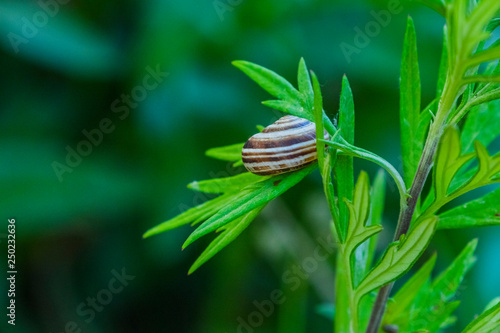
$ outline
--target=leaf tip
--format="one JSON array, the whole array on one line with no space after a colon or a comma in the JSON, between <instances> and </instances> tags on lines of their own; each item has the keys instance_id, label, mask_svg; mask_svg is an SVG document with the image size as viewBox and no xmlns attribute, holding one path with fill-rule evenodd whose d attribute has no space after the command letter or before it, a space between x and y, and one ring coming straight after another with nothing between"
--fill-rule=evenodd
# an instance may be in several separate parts
<instances>
[{"instance_id":1,"label":"leaf tip","mask_svg":"<svg viewBox=\"0 0 500 333\"><path fill-rule=\"evenodd\" d=\"M148 230L142 235L142 239L145 239L150 237L159 233L160 232L156 230L157 228L158 227L154 227Z\"/></svg>"}]
</instances>

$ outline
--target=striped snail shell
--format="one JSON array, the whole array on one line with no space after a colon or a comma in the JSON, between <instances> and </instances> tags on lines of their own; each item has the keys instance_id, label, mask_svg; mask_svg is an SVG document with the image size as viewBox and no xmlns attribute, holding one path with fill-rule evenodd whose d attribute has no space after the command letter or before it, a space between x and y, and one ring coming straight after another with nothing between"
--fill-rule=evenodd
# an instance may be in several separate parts
<instances>
[{"instance_id":1,"label":"striped snail shell","mask_svg":"<svg viewBox=\"0 0 500 333\"><path fill-rule=\"evenodd\" d=\"M273 175L280 174L302 168L314 162L317 158L315 124L305 119L288 115L279 119L275 122L267 127L260 133L254 134L245 144L242 150L242 157L245 168L252 173L259 175ZM328 134L325 130L323 138L328 139Z\"/></svg>"}]
</instances>

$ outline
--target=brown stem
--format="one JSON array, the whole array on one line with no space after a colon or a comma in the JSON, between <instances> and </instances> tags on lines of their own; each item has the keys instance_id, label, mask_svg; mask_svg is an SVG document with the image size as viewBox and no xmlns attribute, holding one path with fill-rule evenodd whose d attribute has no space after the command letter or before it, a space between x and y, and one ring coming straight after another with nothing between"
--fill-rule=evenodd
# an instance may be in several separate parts
<instances>
[{"instance_id":1,"label":"brown stem","mask_svg":"<svg viewBox=\"0 0 500 333\"><path fill-rule=\"evenodd\" d=\"M408 232L418 199L422 190L428 175L432 167L434 155L436 151L440 135L440 134L434 137L428 136L428 142L427 142L418 167L413 184L410 191L410 196L407 201L407 206L402 212L399 219L397 229L395 233L393 241L397 241L404 234ZM374 304L366 333L377 333L382 320L388 298L394 284L394 282L391 282L380 289Z\"/></svg>"},{"instance_id":2,"label":"brown stem","mask_svg":"<svg viewBox=\"0 0 500 333\"><path fill-rule=\"evenodd\" d=\"M443 132L447 117L458 96L461 85L459 78L461 78L462 68L457 66L454 70L453 74L447 77L441 101L438 108L434 121L431 125L421 157L407 201L407 205L400 213L396 231L394 237L395 242L404 234L408 232L417 203L428 175L432 167L435 153L439 142ZM377 333L381 324L390 292L394 284L393 281L380 289L373 307L366 333Z\"/></svg>"}]
</instances>

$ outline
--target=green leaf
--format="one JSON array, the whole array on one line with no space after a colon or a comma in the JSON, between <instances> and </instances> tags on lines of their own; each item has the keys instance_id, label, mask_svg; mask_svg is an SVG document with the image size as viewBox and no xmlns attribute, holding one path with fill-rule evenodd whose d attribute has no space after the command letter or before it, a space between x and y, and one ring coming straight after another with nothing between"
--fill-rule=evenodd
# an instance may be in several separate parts
<instances>
[{"instance_id":1,"label":"green leaf","mask_svg":"<svg viewBox=\"0 0 500 333\"><path fill-rule=\"evenodd\" d=\"M316 145L318 154L318 163L322 177L324 190L335 227L337 238L340 233L339 216L338 207L336 202L332 180L332 160L336 160L336 151L332 149L328 152L326 150L326 145L317 139ZM316 137L323 137L324 126L323 119L323 105L321 92L319 82L314 72L312 72L313 89L314 97L314 115L316 127Z\"/></svg>"},{"instance_id":2,"label":"green leaf","mask_svg":"<svg viewBox=\"0 0 500 333\"><path fill-rule=\"evenodd\" d=\"M187 239L183 246L183 249L199 238L211 232L216 230L252 210L270 201L283 193L296 184L315 169L318 165L314 164L301 170L276 176L271 178L248 186L243 189L234 197L232 201L221 209L215 214L196 229Z\"/></svg>"},{"instance_id":3,"label":"green leaf","mask_svg":"<svg viewBox=\"0 0 500 333\"><path fill-rule=\"evenodd\" d=\"M455 295L455 293L463 279L465 275L476 261L474 254L478 241L477 239L472 239L466 246L450 266L433 281L432 288L432 295L435 300L451 300Z\"/></svg>"},{"instance_id":4,"label":"green leaf","mask_svg":"<svg viewBox=\"0 0 500 333\"><path fill-rule=\"evenodd\" d=\"M463 187L467 188L471 188L467 190L469 190L496 182L500 180L498 177L500 172L500 152L493 156L489 155L488 151L484 145L478 141L475 141L474 145L479 163L478 171L476 173L469 183L468 183Z\"/></svg>"},{"instance_id":5,"label":"green leaf","mask_svg":"<svg viewBox=\"0 0 500 333\"><path fill-rule=\"evenodd\" d=\"M158 225L148 230L142 237L145 238L191 223L197 223L205 219L214 214L227 204L233 200L236 195L228 193L206 202L200 205L193 207L177 216Z\"/></svg>"},{"instance_id":6,"label":"green leaf","mask_svg":"<svg viewBox=\"0 0 500 333\"><path fill-rule=\"evenodd\" d=\"M295 104L302 105L302 99L300 93L285 79L276 73L259 65L245 61L233 61L232 64L241 70L265 90L273 96L285 101Z\"/></svg>"},{"instance_id":7,"label":"green leaf","mask_svg":"<svg viewBox=\"0 0 500 333\"><path fill-rule=\"evenodd\" d=\"M479 52L473 55L470 59L468 65L471 66L477 66L481 64L482 63L496 60L500 58L500 45L495 45L491 46L487 49Z\"/></svg>"},{"instance_id":8,"label":"green leaf","mask_svg":"<svg viewBox=\"0 0 500 333\"><path fill-rule=\"evenodd\" d=\"M477 245L477 239L470 241L450 266L435 279L432 284L427 290L427 294L422 297L415 312L410 320L410 329L420 329L424 328L428 329L432 327L436 329L447 319L457 305L449 305L456 302L448 303L454 296L464 276L470 269L476 260L473 255ZM432 328L430 331L433 332Z\"/></svg>"},{"instance_id":9,"label":"green leaf","mask_svg":"<svg viewBox=\"0 0 500 333\"><path fill-rule=\"evenodd\" d=\"M483 145L488 146L494 139L500 135L500 126L497 125L500 121L500 101L496 101L477 106L470 111L463 127L461 139L463 152L468 153L474 150L473 142L476 140L480 141Z\"/></svg>"},{"instance_id":10,"label":"green leaf","mask_svg":"<svg viewBox=\"0 0 500 333\"><path fill-rule=\"evenodd\" d=\"M493 18L489 23L486 29L488 31L492 31L499 27L500 25L500 18Z\"/></svg>"},{"instance_id":11,"label":"green leaf","mask_svg":"<svg viewBox=\"0 0 500 333\"><path fill-rule=\"evenodd\" d=\"M382 225L382 220L385 202L386 184L384 171L380 169L377 174L373 183L370 196L371 198L371 210L369 222L367 225ZM378 238L378 234L372 237L365 243L359 247L364 247L366 243L368 253L366 263L367 271L369 270L372 264L375 253Z\"/></svg>"},{"instance_id":12,"label":"green leaf","mask_svg":"<svg viewBox=\"0 0 500 333\"><path fill-rule=\"evenodd\" d=\"M413 20L409 17L407 23L407 28L405 37L401 68L400 97L400 119L401 133L402 155L404 156L403 163L404 178L406 187L410 188L418 166L423 147L422 143L418 138L417 134L419 126L421 91L421 87L418 60L416 36Z\"/></svg>"},{"instance_id":13,"label":"green leaf","mask_svg":"<svg viewBox=\"0 0 500 333\"><path fill-rule=\"evenodd\" d=\"M450 126L446 131L438 148L434 170L434 178L433 185L434 189L424 202L424 212L418 217L427 216L433 214L444 205L454 199L466 193L482 186L489 185L500 181L500 153L493 156L489 155L487 150L479 141L475 141L475 153L470 153L460 156L460 142L458 130ZM480 165L455 176L458 170L463 169L473 156L477 156ZM456 178L450 187L452 176Z\"/></svg>"},{"instance_id":14,"label":"green leaf","mask_svg":"<svg viewBox=\"0 0 500 333\"><path fill-rule=\"evenodd\" d=\"M425 328L429 330L429 332L436 332L443 328L444 328L454 323L456 319L454 317L450 317L451 315L460 304L460 301L454 301L444 305L440 310L440 312L436 313L432 320L428 322Z\"/></svg>"},{"instance_id":15,"label":"green leaf","mask_svg":"<svg viewBox=\"0 0 500 333\"><path fill-rule=\"evenodd\" d=\"M494 306L490 308L484 312L469 324L461 333L488 333L492 332L500 327L500 302Z\"/></svg>"},{"instance_id":16,"label":"green leaf","mask_svg":"<svg viewBox=\"0 0 500 333\"><path fill-rule=\"evenodd\" d=\"M311 116L306 109L302 106L298 104L287 101L277 100L269 100L261 102L264 105L291 115L311 120Z\"/></svg>"},{"instance_id":17,"label":"green leaf","mask_svg":"<svg viewBox=\"0 0 500 333\"><path fill-rule=\"evenodd\" d=\"M438 147L435 160L436 160L434 168L434 186L435 198L439 200L446 197L452 180L460 169L476 155L473 153L469 153L461 156L460 134L456 128L450 126L445 130Z\"/></svg>"},{"instance_id":18,"label":"green leaf","mask_svg":"<svg viewBox=\"0 0 500 333\"><path fill-rule=\"evenodd\" d=\"M445 212L439 215L439 220L438 229L445 229L468 228L472 227L495 226L500 225L500 188L497 189L482 197L459 206Z\"/></svg>"},{"instance_id":19,"label":"green leaf","mask_svg":"<svg viewBox=\"0 0 500 333\"><path fill-rule=\"evenodd\" d=\"M200 256L196 260L189 270L188 275L191 274L225 247L229 244L235 239L245 230L261 211L265 206L265 204L254 209L221 228L222 233L214 240L213 240Z\"/></svg>"},{"instance_id":20,"label":"green leaf","mask_svg":"<svg viewBox=\"0 0 500 333\"><path fill-rule=\"evenodd\" d=\"M437 222L437 217L431 217L419 223L403 240L391 243L381 259L362 281L356 290L356 293L359 298L371 291L381 287L395 280L407 272L413 265L427 247L434 232Z\"/></svg>"},{"instance_id":21,"label":"green leaf","mask_svg":"<svg viewBox=\"0 0 500 333\"><path fill-rule=\"evenodd\" d=\"M242 154L241 154L244 143L239 143L226 146L213 148L209 149L205 152L206 156L225 161L234 162L238 162L242 160Z\"/></svg>"},{"instance_id":22,"label":"green leaf","mask_svg":"<svg viewBox=\"0 0 500 333\"><path fill-rule=\"evenodd\" d=\"M392 302L388 303L387 309L383 321L383 325L390 324L398 326L401 332L409 330L409 319L408 314L409 314L414 301L424 285L428 282L436 261L436 256L435 254L399 289L394 296Z\"/></svg>"},{"instance_id":23,"label":"green leaf","mask_svg":"<svg viewBox=\"0 0 500 333\"><path fill-rule=\"evenodd\" d=\"M301 58L299 63L298 72L298 82L299 92L303 95L306 102L306 106L311 111L314 104L314 94L310 76L305 62L303 58Z\"/></svg>"},{"instance_id":24,"label":"green leaf","mask_svg":"<svg viewBox=\"0 0 500 333\"><path fill-rule=\"evenodd\" d=\"M437 91L436 98L439 100L441 97L445 85L448 72L448 35L447 26L445 25L443 29L443 43L441 56L439 70L437 87Z\"/></svg>"},{"instance_id":25,"label":"green leaf","mask_svg":"<svg viewBox=\"0 0 500 333\"><path fill-rule=\"evenodd\" d=\"M344 242L346 238L346 233L348 226L349 212L347 206L343 202L344 198L348 200L352 200L352 196L354 185L353 157L349 156L338 156L334 168L334 172L339 201L339 237L341 242ZM346 76L344 76L342 82L342 87L340 99L339 118L339 131L341 136L349 143L354 144L354 134L355 118L353 97L349 82Z\"/></svg>"},{"instance_id":26,"label":"green leaf","mask_svg":"<svg viewBox=\"0 0 500 333\"><path fill-rule=\"evenodd\" d=\"M365 240L378 233L383 229L380 225L366 226L370 212L370 192L369 181L367 173L362 171L359 176L354 190L352 203L345 199L349 212L349 220L347 237L344 252L351 257L351 267L353 283L354 286L358 285L367 272L367 261L368 255L367 251L355 251ZM353 252L356 255L352 256Z\"/></svg>"},{"instance_id":27,"label":"green leaf","mask_svg":"<svg viewBox=\"0 0 500 333\"><path fill-rule=\"evenodd\" d=\"M195 181L189 184L188 183L188 188L198 191L206 193L219 193L236 192L248 185L261 181L268 179L270 177L264 177L247 172L230 177L212 179L201 181Z\"/></svg>"}]
</instances>

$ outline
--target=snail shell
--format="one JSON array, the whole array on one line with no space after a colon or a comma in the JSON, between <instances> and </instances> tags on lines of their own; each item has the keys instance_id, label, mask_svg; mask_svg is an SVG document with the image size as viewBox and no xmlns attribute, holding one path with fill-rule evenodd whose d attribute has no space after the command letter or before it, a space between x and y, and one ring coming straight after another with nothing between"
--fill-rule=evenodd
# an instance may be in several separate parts
<instances>
[{"instance_id":1,"label":"snail shell","mask_svg":"<svg viewBox=\"0 0 500 333\"><path fill-rule=\"evenodd\" d=\"M265 128L262 132L254 135L246 142L242 150L242 157L245 168L252 173L259 175L275 175L299 169L304 167L314 162L317 158L315 124L305 119L288 115L279 119L274 123ZM328 139L328 134L325 130L323 138Z\"/></svg>"}]
</instances>

